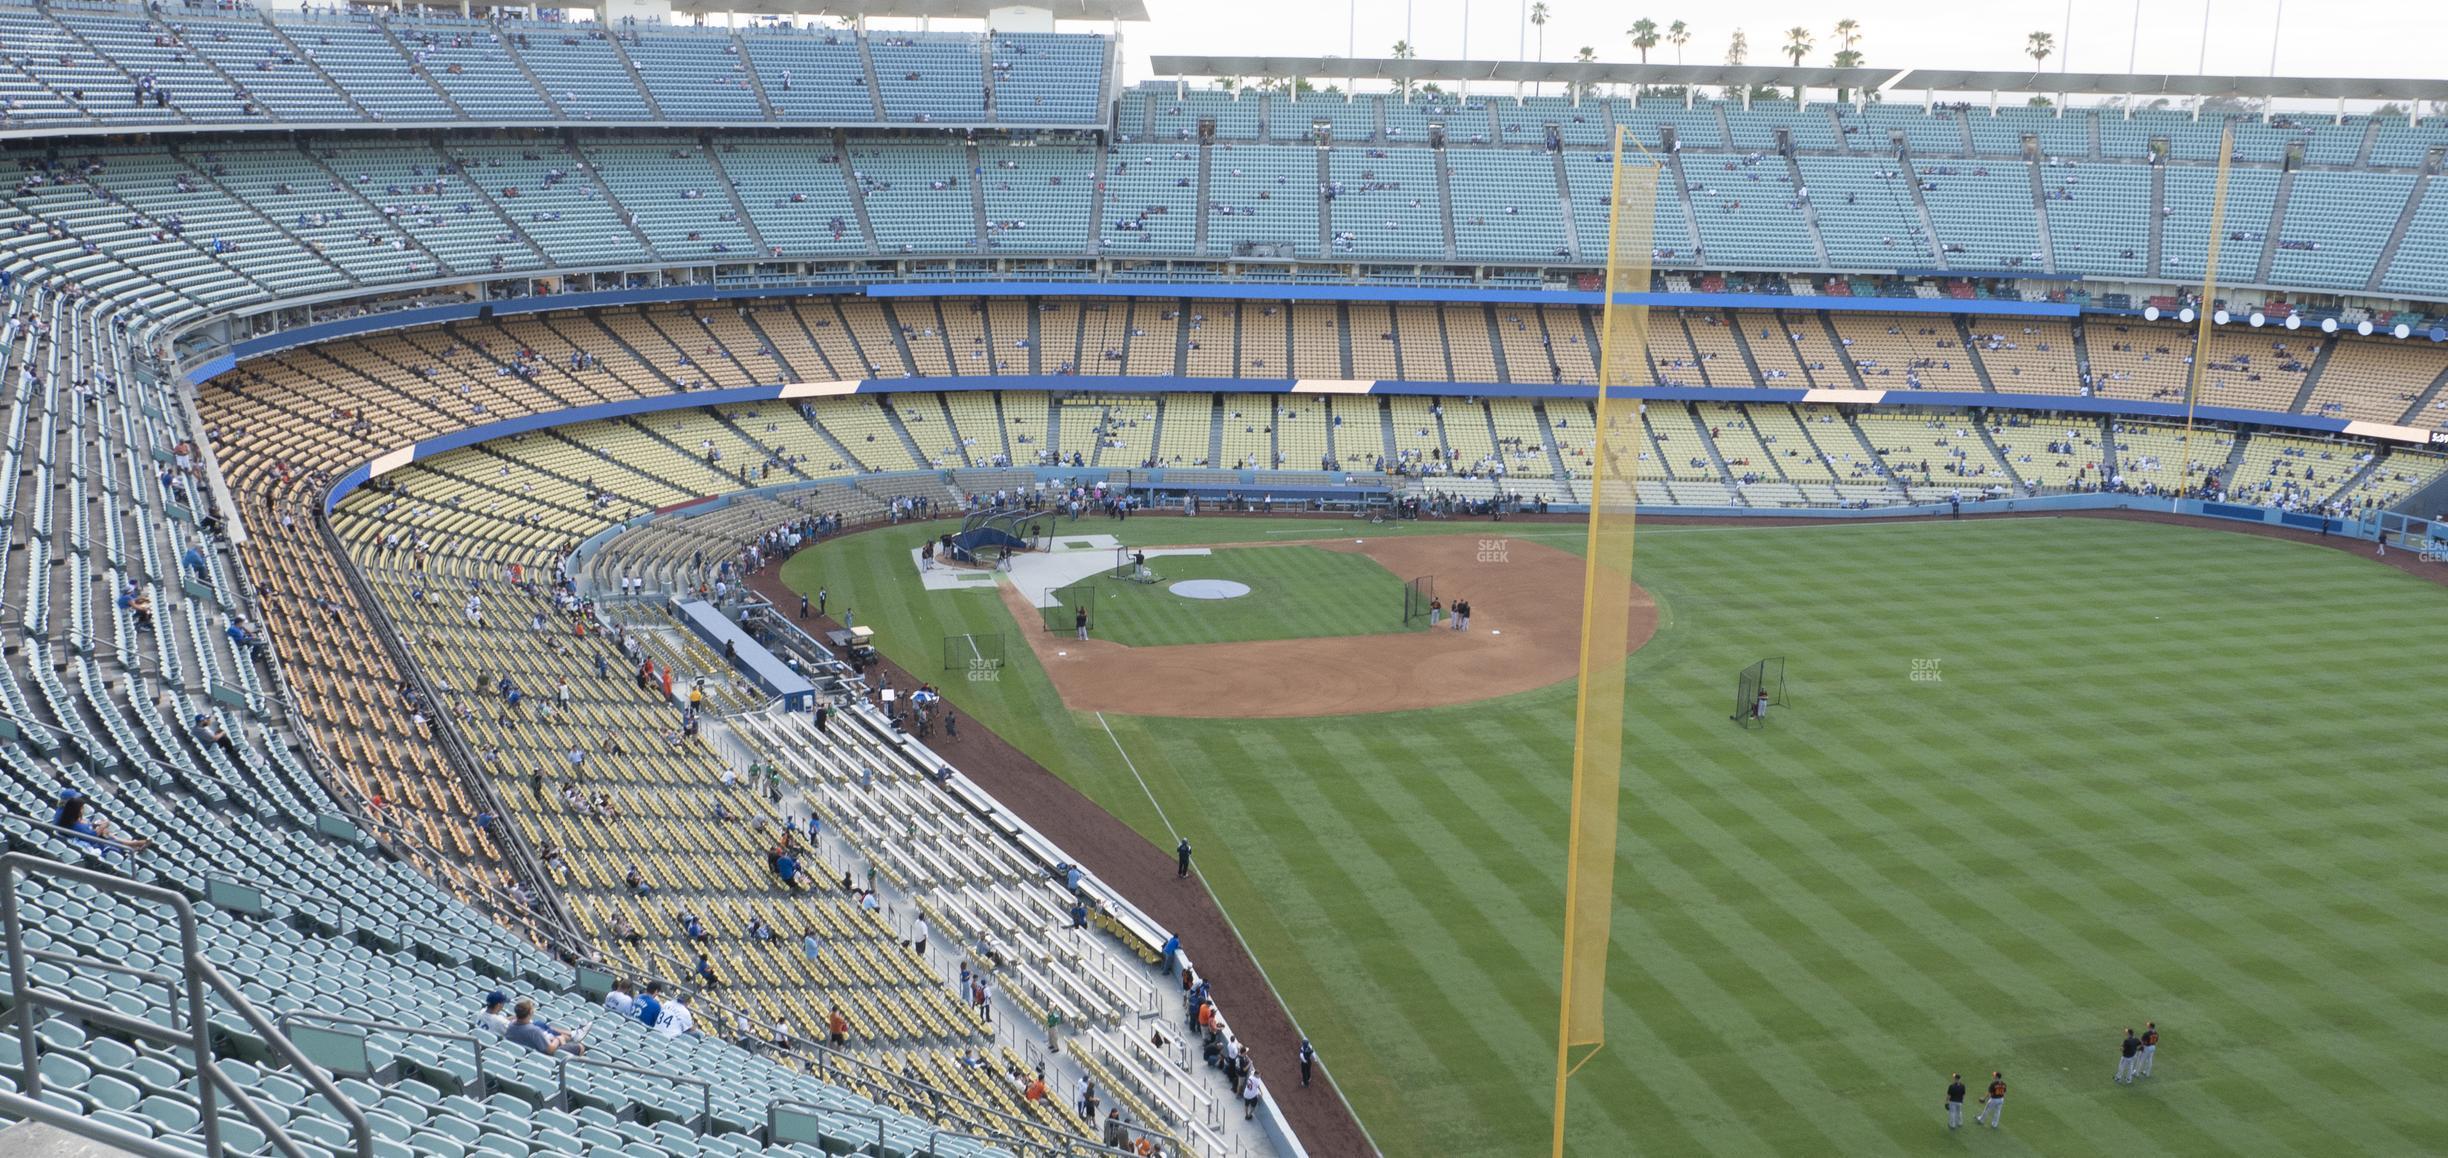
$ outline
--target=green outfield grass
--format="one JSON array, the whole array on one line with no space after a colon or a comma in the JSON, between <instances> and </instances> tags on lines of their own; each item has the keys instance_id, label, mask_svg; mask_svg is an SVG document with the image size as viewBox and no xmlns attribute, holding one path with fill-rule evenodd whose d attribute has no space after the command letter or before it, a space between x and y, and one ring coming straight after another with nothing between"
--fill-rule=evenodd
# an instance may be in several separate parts
<instances>
[{"instance_id":1,"label":"green outfield grass","mask_svg":"<svg viewBox=\"0 0 2448 1158\"><path fill-rule=\"evenodd\" d=\"M1097 637L1136 647L1382 633L1425 628L1424 620L1407 629L1401 621L1404 583L1369 557L1300 546L1223 549L1201 556L1162 556L1149 560L1149 570L1162 579L1154 584L1099 578L1092 616ZM1173 582L1199 578L1231 579L1250 586L1249 594L1224 600L1192 599L1171 592Z\"/></svg>"},{"instance_id":2,"label":"green outfield grass","mask_svg":"<svg viewBox=\"0 0 2448 1158\"><path fill-rule=\"evenodd\" d=\"M1635 697L1623 794L1607 1046L1575 1078L1571 1146L1576 1154L2408 1154L2448 1152L2448 856L2435 689L2448 685L2448 591L2331 550L2205 530L2073 518L1761 529L1645 528L1636 576L1662 603L1661 633L1630 661ZM950 684L953 699L1163 846L1184 831L1221 900L1387 1154L1535 1155L1546 1150L1556 1012L1571 696L1567 685L1455 710L1306 720L1107 719L1148 785L1127 771L1098 720L1066 713L1024 647L996 682ZM923 528L898 528L832 543L791 561L789 579L850 594L896 659L925 671L947 632L1013 630L990 592L922 593L906 560ZM1145 544L1477 530L1141 519L1118 532ZM2004 1131L1949 1137L1937 1104L1947 1072L1996 1069L2014 1084ZM1728 722L1736 670L1767 654L1789 658L1793 706L1755 733ZM2155 1079L2135 1089L2111 1084L2118 1035L2149 1017L2166 1031ZM1505 534L1578 551L1576 528L1514 525ZM1301 1098L1284 1059L1267 1059L1279 1097Z\"/></svg>"}]
</instances>

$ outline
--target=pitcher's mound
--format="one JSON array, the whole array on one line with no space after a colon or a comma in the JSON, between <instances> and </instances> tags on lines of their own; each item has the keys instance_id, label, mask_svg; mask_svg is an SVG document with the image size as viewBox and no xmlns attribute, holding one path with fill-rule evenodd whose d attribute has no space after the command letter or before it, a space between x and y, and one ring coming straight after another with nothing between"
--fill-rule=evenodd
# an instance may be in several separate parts
<instances>
[{"instance_id":1,"label":"pitcher's mound","mask_svg":"<svg viewBox=\"0 0 2448 1158\"><path fill-rule=\"evenodd\" d=\"M1445 606L1467 599L1475 611L1468 632L1452 630L1451 619L1425 631L1139 648L1040 631L1041 613L1008 584L1000 592L1069 709L1173 717L1254 718L1346 714L1454 706L1549 686L1577 675L1584 560L1569 553L1515 538L1492 552L1486 539L1471 535L1392 536L1363 542L1307 541L1300 545L1365 554L1397 576L1433 575ZM1658 625L1656 607L1645 591L1633 586L1627 654L1649 641ZM1231 581L1184 580L1171 590L1194 598L1184 587ZM1389 627L1402 609L1386 608Z\"/></svg>"}]
</instances>

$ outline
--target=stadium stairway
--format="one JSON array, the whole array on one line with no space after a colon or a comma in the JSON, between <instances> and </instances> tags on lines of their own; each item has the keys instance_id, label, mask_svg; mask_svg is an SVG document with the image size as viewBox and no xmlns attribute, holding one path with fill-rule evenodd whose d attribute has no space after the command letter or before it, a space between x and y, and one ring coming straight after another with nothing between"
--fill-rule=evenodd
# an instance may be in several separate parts
<instances>
[{"instance_id":1,"label":"stadium stairway","mask_svg":"<svg viewBox=\"0 0 2448 1158\"><path fill-rule=\"evenodd\" d=\"M701 153L719 182L742 229L753 243L759 256L778 254L777 248L770 245L757 226L755 216L740 195L738 184L726 170L721 158L723 150L717 147L711 135L702 135L697 138ZM773 110L759 86L755 91L768 116L773 115ZM753 84L754 70L746 70Z\"/></svg>"},{"instance_id":2,"label":"stadium stairway","mask_svg":"<svg viewBox=\"0 0 2448 1158\"><path fill-rule=\"evenodd\" d=\"M2337 339L2332 336L2322 340L2305 374L2301 387L2288 404L2287 408L2290 413L2302 413L2319 386L2322 375L2337 347Z\"/></svg>"},{"instance_id":3,"label":"stadium stairway","mask_svg":"<svg viewBox=\"0 0 2448 1158\"><path fill-rule=\"evenodd\" d=\"M736 54L736 58L749 66L741 69L742 75L750 91L754 96L763 115L768 118L779 119L782 115L767 91L760 70L753 66L754 57L739 31L733 28L730 37L732 52ZM709 147L706 154L711 157L714 151Z\"/></svg>"},{"instance_id":4,"label":"stadium stairway","mask_svg":"<svg viewBox=\"0 0 2448 1158\"><path fill-rule=\"evenodd\" d=\"M1812 244L1815 257L1821 269L1832 265L1815 198L1804 197L1800 199L1803 224ZM1783 156L1790 188L1798 190L1807 189L1808 185L1792 152L1788 149ZM1687 196L1686 210L1690 209Z\"/></svg>"},{"instance_id":5,"label":"stadium stairway","mask_svg":"<svg viewBox=\"0 0 2448 1158\"><path fill-rule=\"evenodd\" d=\"M2383 280L2394 265L2395 258L2423 205L2429 186L2436 174L2435 168L2427 164L2416 177L2409 196L2374 261L2371 273L2363 287L2367 292L2380 293ZM2375 120L2371 129L2376 133L2378 124ZM2363 148L2369 149L2368 139Z\"/></svg>"},{"instance_id":6,"label":"stadium stairway","mask_svg":"<svg viewBox=\"0 0 2448 1158\"><path fill-rule=\"evenodd\" d=\"M2268 284L2281 241L2285 238L2286 209L2295 183L2296 170L2290 167L2283 170L2279 176L2269 218L2264 225L2262 241L2255 257L2253 280L2255 284Z\"/></svg>"},{"instance_id":7,"label":"stadium stairway","mask_svg":"<svg viewBox=\"0 0 2448 1158\"><path fill-rule=\"evenodd\" d=\"M1446 150L1440 147L1433 150L1437 186L1436 195L1439 212L1443 258L1448 261L1458 260L1457 233L1452 204L1452 176L1451 167Z\"/></svg>"},{"instance_id":8,"label":"stadium stairway","mask_svg":"<svg viewBox=\"0 0 2448 1158\"><path fill-rule=\"evenodd\" d=\"M1954 334L1958 350L1962 352L1984 392L1997 393L1998 387L1979 351L1979 343L1973 336L1965 319L1960 316L1953 319Z\"/></svg>"},{"instance_id":9,"label":"stadium stairway","mask_svg":"<svg viewBox=\"0 0 2448 1158\"><path fill-rule=\"evenodd\" d=\"M1976 420L1972 424L1981 441L2005 472L2014 487L2015 494L2033 494L2039 489L2032 484L2015 468L2011 456L1992 434L1989 420L1985 414L1974 414Z\"/></svg>"},{"instance_id":10,"label":"stadium stairway","mask_svg":"<svg viewBox=\"0 0 2448 1158\"><path fill-rule=\"evenodd\" d=\"M1556 187L1560 216L1566 248L1578 262L1592 260L1585 251L1581 241L1580 223L1577 219L1563 152L1559 150L1549 154ZM1607 227L1592 222L1593 228L1603 229Z\"/></svg>"},{"instance_id":11,"label":"stadium stairway","mask_svg":"<svg viewBox=\"0 0 2448 1158\"><path fill-rule=\"evenodd\" d=\"M854 215L869 256L881 256L882 250L866 200L866 189L850 159L851 155L846 132L836 130L831 137L842 181L847 191ZM872 62L867 61L862 42L862 60L868 66L871 91L873 85ZM879 121L883 119L881 98L877 95L876 114Z\"/></svg>"},{"instance_id":12,"label":"stadium stairway","mask_svg":"<svg viewBox=\"0 0 2448 1158\"><path fill-rule=\"evenodd\" d=\"M2039 240L2038 251L2042 261L2042 271L2053 276L2056 272L2056 248L2047 210L2048 203L2040 166L2027 154L2022 165L2029 177L2034 222Z\"/></svg>"},{"instance_id":13,"label":"stadium stairway","mask_svg":"<svg viewBox=\"0 0 2448 1158\"><path fill-rule=\"evenodd\" d=\"M1951 269L1945 242L1939 235L1923 189L1923 183L1914 166L1910 147L1898 144L1895 153L1898 168L1903 173L1915 211L1919 235L1928 254L1937 268L1942 270Z\"/></svg>"},{"instance_id":14,"label":"stadium stairway","mask_svg":"<svg viewBox=\"0 0 2448 1158\"><path fill-rule=\"evenodd\" d=\"M2163 277L2165 224L2168 215L2166 194L2167 178L2167 166L2163 164L2150 165L2150 176L2147 261L2144 268L2147 275L2154 278Z\"/></svg>"}]
</instances>

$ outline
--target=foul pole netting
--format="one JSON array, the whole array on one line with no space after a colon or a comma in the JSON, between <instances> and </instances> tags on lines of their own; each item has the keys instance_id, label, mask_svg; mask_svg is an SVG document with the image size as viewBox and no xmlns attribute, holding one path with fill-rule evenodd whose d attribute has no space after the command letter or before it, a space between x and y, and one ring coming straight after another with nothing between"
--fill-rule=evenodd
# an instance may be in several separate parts
<instances>
[{"instance_id":1,"label":"foul pole netting","mask_svg":"<svg viewBox=\"0 0 2448 1158\"><path fill-rule=\"evenodd\" d=\"M1647 384L1648 308L1643 302L1651 289L1654 224L1663 163L1634 140L1628 130L1618 130L1609 207L1604 310L1601 319L1598 398L1588 486L1589 512L1573 772L1553 1142L1555 1155L1564 1154L1567 1079L1604 1044L1604 1011L1627 688L1626 665L1631 617L1637 466L1642 443L1640 402L1616 395L1616 388Z\"/></svg>"}]
</instances>

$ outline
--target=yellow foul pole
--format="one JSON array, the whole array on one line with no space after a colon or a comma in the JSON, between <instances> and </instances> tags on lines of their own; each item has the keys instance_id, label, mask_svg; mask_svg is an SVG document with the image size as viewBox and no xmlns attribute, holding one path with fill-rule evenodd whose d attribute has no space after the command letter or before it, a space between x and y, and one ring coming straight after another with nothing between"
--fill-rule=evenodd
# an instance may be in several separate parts
<instances>
[{"instance_id":1,"label":"yellow foul pole","mask_svg":"<svg viewBox=\"0 0 2448 1158\"><path fill-rule=\"evenodd\" d=\"M1661 164L1624 131L1619 131L1609 206L1607 265L1599 351L1599 387L1589 459L1589 514L1575 735L1552 1147L1557 1158L1565 1151L1569 1077L1603 1045L1606 960L1610 931L1626 700L1626 656L1630 618L1638 459L1642 444L1640 403L1615 394L1614 387L1646 385L1648 307L1628 298L1651 291L1652 235Z\"/></svg>"},{"instance_id":2,"label":"yellow foul pole","mask_svg":"<svg viewBox=\"0 0 2448 1158\"><path fill-rule=\"evenodd\" d=\"M2181 443L2183 462L2176 495L2171 497L2171 510L2192 485L2191 470L2193 463L2190 447L2195 425L2195 412L2211 354L2210 348L2222 241L2224 236L2223 222L2233 153L2234 131L2231 122L2222 134L2219 165L2216 174L2203 281L2196 313L2196 333L2186 391L2186 421Z\"/></svg>"}]
</instances>

